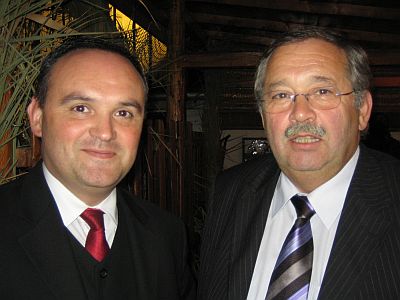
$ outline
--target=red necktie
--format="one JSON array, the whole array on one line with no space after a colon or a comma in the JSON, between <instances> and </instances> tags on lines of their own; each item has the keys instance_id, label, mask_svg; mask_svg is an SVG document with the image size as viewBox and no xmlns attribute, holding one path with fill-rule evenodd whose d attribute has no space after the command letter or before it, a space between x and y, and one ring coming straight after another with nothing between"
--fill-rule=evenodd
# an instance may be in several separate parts
<instances>
[{"instance_id":1,"label":"red necktie","mask_svg":"<svg viewBox=\"0 0 400 300\"><path fill-rule=\"evenodd\" d=\"M88 208L81 215L82 219L90 226L90 229L86 240L85 247L90 254L99 262L103 260L107 254L109 250L109 246L108 245L105 237L104 224L103 216L104 212L98 209L94 209Z\"/></svg>"}]
</instances>

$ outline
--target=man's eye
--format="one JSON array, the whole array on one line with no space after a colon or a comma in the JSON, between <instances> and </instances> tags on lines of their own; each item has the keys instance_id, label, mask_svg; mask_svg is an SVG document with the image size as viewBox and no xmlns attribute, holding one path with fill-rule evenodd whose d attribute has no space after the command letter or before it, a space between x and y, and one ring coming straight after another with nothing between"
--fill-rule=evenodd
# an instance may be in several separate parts
<instances>
[{"instance_id":1,"label":"man's eye","mask_svg":"<svg viewBox=\"0 0 400 300\"><path fill-rule=\"evenodd\" d=\"M74 107L73 108L74 111L83 113L84 112L88 112L88 110L87 106L82 105L78 105Z\"/></svg>"},{"instance_id":2,"label":"man's eye","mask_svg":"<svg viewBox=\"0 0 400 300\"><path fill-rule=\"evenodd\" d=\"M274 100L283 100L290 99L291 95L289 93L285 92L275 92L271 94L271 99Z\"/></svg>"},{"instance_id":3,"label":"man's eye","mask_svg":"<svg viewBox=\"0 0 400 300\"><path fill-rule=\"evenodd\" d=\"M334 93L332 88L319 88L315 90L314 94L317 94L323 96L321 95L325 95L328 96L333 94Z\"/></svg>"},{"instance_id":4,"label":"man's eye","mask_svg":"<svg viewBox=\"0 0 400 300\"><path fill-rule=\"evenodd\" d=\"M124 110L119 110L121 111L117 111L116 115L120 117L129 118L133 117L133 114L131 112Z\"/></svg>"}]
</instances>

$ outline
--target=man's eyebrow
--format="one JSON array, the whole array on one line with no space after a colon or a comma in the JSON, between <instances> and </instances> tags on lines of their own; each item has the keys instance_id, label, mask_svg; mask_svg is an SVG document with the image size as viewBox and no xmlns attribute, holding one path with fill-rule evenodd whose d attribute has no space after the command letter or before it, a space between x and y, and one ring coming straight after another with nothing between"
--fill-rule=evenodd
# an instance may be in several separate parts
<instances>
[{"instance_id":1,"label":"man's eyebrow","mask_svg":"<svg viewBox=\"0 0 400 300\"><path fill-rule=\"evenodd\" d=\"M78 101L89 102L93 102L97 99L87 96L83 95L80 95L76 93L72 93L62 98L62 104L66 104L69 102ZM128 107L132 107L136 108L139 112L143 112L143 105L138 100L134 99L127 99L129 100L125 100L118 103L119 105Z\"/></svg>"},{"instance_id":2,"label":"man's eyebrow","mask_svg":"<svg viewBox=\"0 0 400 300\"><path fill-rule=\"evenodd\" d=\"M286 85L285 80L279 80L281 81L274 82L265 86L265 90L268 91L274 90L275 89L279 87L283 87L285 86L286 88L287 84Z\"/></svg>"},{"instance_id":3,"label":"man's eyebrow","mask_svg":"<svg viewBox=\"0 0 400 300\"><path fill-rule=\"evenodd\" d=\"M144 111L143 110L143 106L139 103L140 102L134 99L131 100L127 101L122 101L120 104L123 106L133 107L137 109L140 112Z\"/></svg>"},{"instance_id":4,"label":"man's eyebrow","mask_svg":"<svg viewBox=\"0 0 400 300\"><path fill-rule=\"evenodd\" d=\"M94 99L88 96L81 95L73 93L67 95L62 98L62 104L65 104L72 101L81 101L90 102L94 101Z\"/></svg>"},{"instance_id":5,"label":"man's eyebrow","mask_svg":"<svg viewBox=\"0 0 400 300\"><path fill-rule=\"evenodd\" d=\"M331 78L324 76L317 75L312 77L313 78L313 82L319 83L320 82L326 83L332 85L336 85L336 83Z\"/></svg>"}]
</instances>

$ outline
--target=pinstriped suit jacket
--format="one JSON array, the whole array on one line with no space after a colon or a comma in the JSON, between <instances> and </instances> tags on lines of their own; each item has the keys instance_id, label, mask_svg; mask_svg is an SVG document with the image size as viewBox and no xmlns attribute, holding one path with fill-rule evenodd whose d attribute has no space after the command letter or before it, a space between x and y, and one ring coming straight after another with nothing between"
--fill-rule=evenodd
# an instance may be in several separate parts
<instances>
[{"instance_id":1,"label":"pinstriped suit jacket","mask_svg":"<svg viewBox=\"0 0 400 300\"><path fill-rule=\"evenodd\" d=\"M360 146L360 156L347 195L318 299L400 299L400 161L385 154ZM272 155L251 161L224 172L217 178L215 196L209 210L203 235L199 281L199 299L246 299L251 280L271 201L280 171Z\"/></svg>"}]
</instances>

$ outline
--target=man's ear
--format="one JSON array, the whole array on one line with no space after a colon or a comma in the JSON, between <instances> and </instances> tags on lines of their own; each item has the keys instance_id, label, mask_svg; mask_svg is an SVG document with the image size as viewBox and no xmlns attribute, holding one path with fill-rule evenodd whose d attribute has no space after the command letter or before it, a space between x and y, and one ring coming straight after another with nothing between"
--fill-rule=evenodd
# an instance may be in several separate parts
<instances>
[{"instance_id":1,"label":"man's ear","mask_svg":"<svg viewBox=\"0 0 400 300\"><path fill-rule=\"evenodd\" d=\"M369 119L371 114L372 108L372 97L369 91L366 91L364 95L363 103L362 103L360 108L359 111L359 130L361 131L365 129L367 127Z\"/></svg>"},{"instance_id":2,"label":"man's ear","mask_svg":"<svg viewBox=\"0 0 400 300\"><path fill-rule=\"evenodd\" d=\"M42 121L43 111L41 107L37 98L36 97L32 97L31 102L28 106L27 111L29 118L31 130L34 135L38 137L42 137Z\"/></svg>"}]
</instances>

